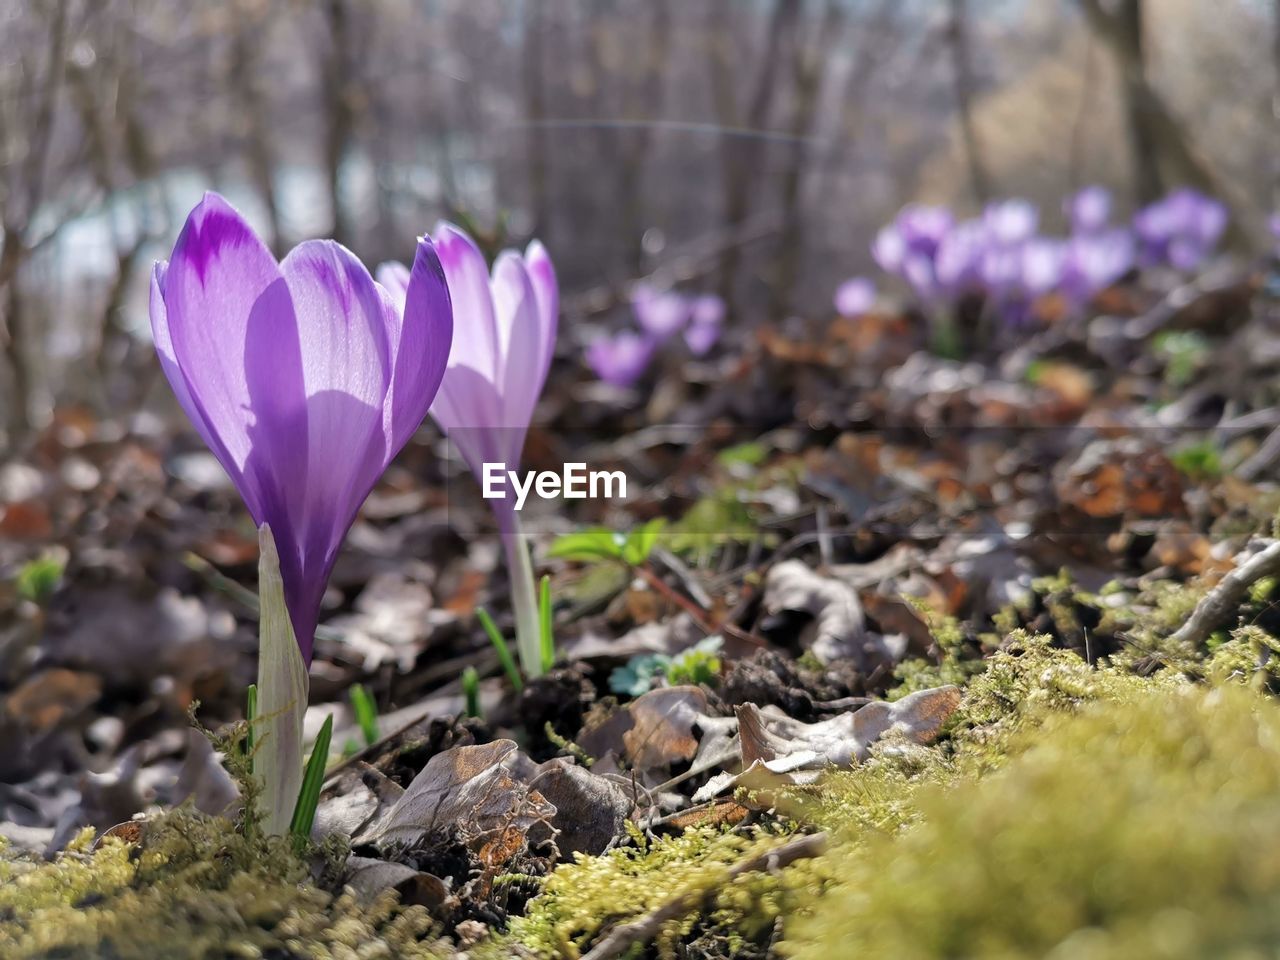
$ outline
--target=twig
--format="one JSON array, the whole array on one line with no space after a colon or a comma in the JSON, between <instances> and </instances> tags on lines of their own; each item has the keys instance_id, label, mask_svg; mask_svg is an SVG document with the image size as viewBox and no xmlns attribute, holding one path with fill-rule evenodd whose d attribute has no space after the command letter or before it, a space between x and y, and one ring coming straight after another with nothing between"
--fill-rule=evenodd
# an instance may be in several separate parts
<instances>
[{"instance_id":1,"label":"twig","mask_svg":"<svg viewBox=\"0 0 1280 960\"><path fill-rule=\"evenodd\" d=\"M701 888L685 891L673 897L639 920L616 927L583 956L582 960L607 960L624 954L633 946L647 942L655 937L666 923L693 911L716 890L746 874L766 870L772 872L783 868L797 861L822 855L828 845L826 832L804 836L736 864L727 871L723 881L711 891Z\"/></svg>"},{"instance_id":2,"label":"twig","mask_svg":"<svg viewBox=\"0 0 1280 960\"><path fill-rule=\"evenodd\" d=\"M718 627L707 619L707 613L697 603L681 594L670 586L646 563L635 568L636 572L653 588L688 614L698 628L708 635L723 633L733 639L746 642L759 647L767 645L764 640L749 633L728 622L722 622Z\"/></svg>"},{"instance_id":3,"label":"twig","mask_svg":"<svg viewBox=\"0 0 1280 960\"><path fill-rule=\"evenodd\" d=\"M1236 468L1235 472L1237 476L1246 481L1252 481L1270 470L1280 458L1280 427L1275 427L1254 454Z\"/></svg>"},{"instance_id":4,"label":"twig","mask_svg":"<svg viewBox=\"0 0 1280 960\"><path fill-rule=\"evenodd\" d=\"M1277 540L1242 563L1227 574L1198 604L1186 623L1169 638L1175 643L1188 643L1199 647L1212 632L1227 622L1243 600L1250 586L1264 577L1280 575L1280 540Z\"/></svg>"}]
</instances>

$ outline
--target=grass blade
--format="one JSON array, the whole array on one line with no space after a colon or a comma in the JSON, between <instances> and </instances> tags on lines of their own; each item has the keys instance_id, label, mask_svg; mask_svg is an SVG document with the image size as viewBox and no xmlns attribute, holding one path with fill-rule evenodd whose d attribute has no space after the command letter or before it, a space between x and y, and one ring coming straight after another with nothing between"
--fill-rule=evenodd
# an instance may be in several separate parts
<instances>
[{"instance_id":1,"label":"grass blade","mask_svg":"<svg viewBox=\"0 0 1280 960\"><path fill-rule=\"evenodd\" d=\"M481 607L476 610L477 616L497 653L502 666L512 684L513 688L518 692L523 689L523 682L509 647L486 610Z\"/></svg>"},{"instance_id":2,"label":"grass blade","mask_svg":"<svg viewBox=\"0 0 1280 960\"><path fill-rule=\"evenodd\" d=\"M551 669L556 660L550 589L550 579L549 575L544 575L540 581L539 603L540 643L542 671L544 674Z\"/></svg>"},{"instance_id":3,"label":"grass blade","mask_svg":"<svg viewBox=\"0 0 1280 960\"><path fill-rule=\"evenodd\" d=\"M481 714L479 695L479 675L473 666L467 666L462 674L461 681L465 699L465 709L467 717L479 718Z\"/></svg>"},{"instance_id":4,"label":"grass blade","mask_svg":"<svg viewBox=\"0 0 1280 960\"><path fill-rule=\"evenodd\" d=\"M366 746L372 746L379 740L379 734L376 703L363 684L355 683L350 690L350 697L357 722L361 730Z\"/></svg>"},{"instance_id":5,"label":"grass blade","mask_svg":"<svg viewBox=\"0 0 1280 960\"><path fill-rule=\"evenodd\" d=\"M290 826L290 834L295 837L305 839L310 836L324 778L332 734L333 718L331 713L325 720L313 746L305 771Z\"/></svg>"},{"instance_id":6,"label":"grass blade","mask_svg":"<svg viewBox=\"0 0 1280 960\"><path fill-rule=\"evenodd\" d=\"M249 685L247 692L246 717L247 727L244 747L246 756L251 758L250 772L252 773L252 760L254 749L254 722L257 717L258 692L256 683Z\"/></svg>"}]
</instances>

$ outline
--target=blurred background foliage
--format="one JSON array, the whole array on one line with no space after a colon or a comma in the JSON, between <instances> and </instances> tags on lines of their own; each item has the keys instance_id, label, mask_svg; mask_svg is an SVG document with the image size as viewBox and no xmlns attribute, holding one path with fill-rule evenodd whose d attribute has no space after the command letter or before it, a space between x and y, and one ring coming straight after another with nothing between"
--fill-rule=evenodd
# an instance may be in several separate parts
<instances>
[{"instance_id":1,"label":"blurred background foliage","mask_svg":"<svg viewBox=\"0 0 1280 960\"><path fill-rule=\"evenodd\" d=\"M1114 188L1122 216L1174 186L1191 185L1224 200L1232 214L1228 243L1241 253L1261 250L1280 175L1277 129L1280 5L1260 0L508 0L0 0L0 306L2 450L48 420L55 403L80 403L121 414L164 398L149 348L145 305L150 261L166 255L185 213L207 187L219 189L247 213L279 253L308 236L334 236L371 263L410 256L413 239L442 216L461 222L492 248L538 235L553 252L565 291L567 348L581 345L592 325L626 309L627 285L641 276L696 284L725 296L735 325L827 312L837 281L869 265L873 231L908 200L948 203L967 213L995 195L1037 200L1054 227L1060 197L1089 182Z\"/></svg>"}]
</instances>

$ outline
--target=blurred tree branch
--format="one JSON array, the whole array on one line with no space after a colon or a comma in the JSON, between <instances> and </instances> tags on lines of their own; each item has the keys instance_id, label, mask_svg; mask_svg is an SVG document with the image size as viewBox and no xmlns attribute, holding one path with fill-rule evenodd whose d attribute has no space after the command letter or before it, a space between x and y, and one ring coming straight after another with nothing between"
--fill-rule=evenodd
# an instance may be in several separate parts
<instances>
[{"instance_id":1,"label":"blurred tree branch","mask_svg":"<svg viewBox=\"0 0 1280 960\"><path fill-rule=\"evenodd\" d=\"M1208 162L1195 147L1190 136L1149 81L1146 72L1143 48L1143 10L1141 0L1118 0L1109 11L1101 0L1078 0L1095 35L1112 51L1121 73L1131 146L1135 198L1146 203L1164 191L1166 180L1161 171L1168 169L1170 183L1180 182L1215 196L1228 204L1233 214L1228 229L1228 242L1237 247L1250 247L1252 239L1244 224L1243 207L1228 184L1216 176Z\"/></svg>"},{"instance_id":2,"label":"blurred tree branch","mask_svg":"<svg viewBox=\"0 0 1280 960\"><path fill-rule=\"evenodd\" d=\"M967 0L949 0L949 16L947 28L948 45L951 53L954 87L961 132L969 168L971 188L975 201L981 205L990 198L990 183L972 113L972 102L974 85L969 46L969 24Z\"/></svg>"}]
</instances>

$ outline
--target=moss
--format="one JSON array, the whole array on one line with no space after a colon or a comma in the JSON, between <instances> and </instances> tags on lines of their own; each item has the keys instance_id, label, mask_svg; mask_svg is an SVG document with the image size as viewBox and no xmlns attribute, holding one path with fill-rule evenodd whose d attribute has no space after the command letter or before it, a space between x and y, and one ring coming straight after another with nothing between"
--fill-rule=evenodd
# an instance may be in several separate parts
<instances>
[{"instance_id":1,"label":"moss","mask_svg":"<svg viewBox=\"0 0 1280 960\"><path fill-rule=\"evenodd\" d=\"M907 658L894 669L894 676L898 684L885 693L888 700L896 700L915 691L951 684L963 686L969 678L982 671L985 665L971 644L960 621L953 617L940 615L922 601L914 604L928 624L938 654L937 659Z\"/></svg>"},{"instance_id":2,"label":"moss","mask_svg":"<svg viewBox=\"0 0 1280 960\"><path fill-rule=\"evenodd\" d=\"M813 865L798 866L777 874L750 874L726 883L727 872L735 863L785 841L782 834L762 829L731 833L707 826L687 831L680 836L649 839L637 833L632 847L614 850L599 857L582 857L553 871L523 917L512 920L509 936L489 946L487 956L507 956L511 945L516 943L540 956L577 956L607 927L643 916L672 898L691 891L706 894L700 909L668 923L655 941L660 957L674 956L676 944L690 937L717 944L720 955L749 956L751 945L767 939L777 918L798 908L791 896L817 880Z\"/></svg>"},{"instance_id":3,"label":"moss","mask_svg":"<svg viewBox=\"0 0 1280 960\"><path fill-rule=\"evenodd\" d=\"M229 957L366 958L393 957L422 958L442 955L430 938L431 920L421 907L399 908L393 894L366 905L347 894L335 896L311 883L308 866L296 857L286 840L247 840L228 823L179 810L149 824L141 843L133 846L109 837L93 850L91 831L84 833L52 862L35 862L0 852L0 955L9 960L42 957L192 960Z\"/></svg>"},{"instance_id":4,"label":"moss","mask_svg":"<svg viewBox=\"0 0 1280 960\"><path fill-rule=\"evenodd\" d=\"M1165 580L1147 583L1131 602L1104 610L1098 632L1122 637L1125 643L1110 657L1113 663L1124 668L1145 673L1158 666L1175 670L1191 676L1199 676L1206 651L1186 642L1172 639L1177 630L1188 618L1207 591L1207 587L1199 582L1188 584Z\"/></svg>"},{"instance_id":5,"label":"moss","mask_svg":"<svg viewBox=\"0 0 1280 960\"><path fill-rule=\"evenodd\" d=\"M1008 741L1010 759L989 776L960 775L913 792L913 812L903 829L865 834L828 855L836 882L812 889L813 910L796 914L788 925L783 952L801 958L866 955L921 958L958 956L1088 958L1154 957L1185 958L1273 955L1280 928L1280 708L1245 687L1158 683L1130 689L1112 687L1108 676L1102 698L1066 711L1032 708L1042 722L1023 726Z\"/></svg>"}]
</instances>

